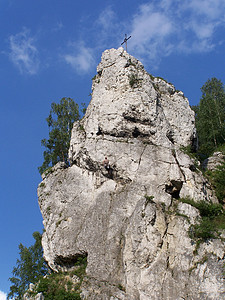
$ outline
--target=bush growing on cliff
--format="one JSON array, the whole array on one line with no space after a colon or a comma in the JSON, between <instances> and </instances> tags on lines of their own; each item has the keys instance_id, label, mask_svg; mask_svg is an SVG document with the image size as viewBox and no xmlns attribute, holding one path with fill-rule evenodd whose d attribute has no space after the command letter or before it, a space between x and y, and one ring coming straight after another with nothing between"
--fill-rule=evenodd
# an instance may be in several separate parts
<instances>
[{"instance_id":1,"label":"bush growing on cliff","mask_svg":"<svg viewBox=\"0 0 225 300\"><path fill-rule=\"evenodd\" d=\"M87 255L82 255L78 257L76 262L74 265L74 270L70 272L64 272L55 273L50 271L43 257L43 251L41 243L42 235L38 232L34 232L33 236L35 240L35 244L28 248L20 244L19 247L19 251L20 259L17 259L17 266L13 268L13 277L9 278L12 284L10 288L10 292L7 297L7 299L23 300L24 294L32 297L41 292L44 296L44 299L49 300L55 299L60 300L68 299L69 300L80 300L80 287L86 273L87 259ZM30 283L34 284L33 290L29 290Z\"/></svg>"},{"instance_id":2,"label":"bush growing on cliff","mask_svg":"<svg viewBox=\"0 0 225 300\"><path fill-rule=\"evenodd\" d=\"M191 226L189 230L189 234L191 238L195 239L197 242L206 241L207 239L214 238L218 238L219 236L219 232L217 232L221 229L225 229L225 212L222 205L220 204L208 203L204 201L196 202L194 200L187 198L181 198L180 201L187 203L193 206L198 209L201 217L201 219L199 223Z\"/></svg>"},{"instance_id":3,"label":"bush growing on cliff","mask_svg":"<svg viewBox=\"0 0 225 300\"><path fill-rule=\"evenodd\" d=\"M224 204L225 202L225 162L221 165L217 166L217 168L213 171L206 171L206 175L210 181L215 190L216 194L217 197L220 202L220 203Z\"/></svg>"},{"instance_id":4,"label":"bush growing on cliff","mask_svg":"<svg viewBox=\"0 0 225 300\"><path fill-rule=\"evenodd\" d=\"M40 293L40 292L44 295L44 299L47 300L57 299L58 300L62 300L66 299L71 300L79 300L81 299L80 295L80 291L74 290L72 281L64 275L61 273L54 273L44 278L41 278L40 281L37 286L35 294Z\"/></svg>"},{"instance_id":5,"label":"bush growing on cliff","mask_svg":"<svg viewBox=\"0 0 225 300\"><path fill-rule=\"evenodd\" d=\"M132 86L132 88L136 86L138 86L138 85L140 81L140 80L137 75L137 74L132 73L132 74L129 75L129 83L131 88Z\"/></svg>"},{"instance_id":6,"label":"bush growing on cliff","mask_svg":"<svg viewBox=\"0 0 225 300\"><path fill-rule=\"evenodd\" d=\"M86 273L87 260L87 256L82 256L78 257L77 261L74 266L74 270L70 272L65 272L53 273L40 279L36 286L34 294L40 293L41 292L44 296L44 300L49 300L53 299L62 300L66 299L69 300L81 300L80 294L81 290L80 289L83 279ZM75 284L73 278L75 277L77 279Z\"/></svg>"}]
</instances>

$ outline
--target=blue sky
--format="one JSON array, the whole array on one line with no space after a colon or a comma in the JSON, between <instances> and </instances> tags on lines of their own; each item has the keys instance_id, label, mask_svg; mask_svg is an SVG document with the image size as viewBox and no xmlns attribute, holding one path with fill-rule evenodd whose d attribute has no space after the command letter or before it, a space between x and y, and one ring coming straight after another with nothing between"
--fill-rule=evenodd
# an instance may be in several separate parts
<instances>
[{"instance_id":1,"label":"blue sky","mask_svg":"<svg viewBox=\"0 0 225 300\"><path fill-rule=\"evenodd\" d=\"M1 238L0 259L0 300L5 299L5 295L9 290L10 283L8 279L18 256L18 247L19 243L29 246L33 243L32 232L42 230L42 219L37 202L36 190L41 178L36 168L42 164L43 149L40 143L41 139L49 137L46 119L52 102L59 102L62 97L71 97L78 103L90 101L91 79L96 73L96 66L100 62L101 54L105 49L118 48L123 40L125 33L132 36L128 43L128 52L142 61L148 72L155 76L159 76L174 84L176 88L183 91L191 105L197 104L201 96L200 88L209 78L216 77L225 83L225 52L224 48L225 28L225 0L160 0L146 1L128 0L120 1L98 0L94 1L86 0L79 1L69 0L0 0L0 100L1 104L0 115L1 145L0 150L1 182L0 221L0 234Z\"/></svg>"}]
</instances>

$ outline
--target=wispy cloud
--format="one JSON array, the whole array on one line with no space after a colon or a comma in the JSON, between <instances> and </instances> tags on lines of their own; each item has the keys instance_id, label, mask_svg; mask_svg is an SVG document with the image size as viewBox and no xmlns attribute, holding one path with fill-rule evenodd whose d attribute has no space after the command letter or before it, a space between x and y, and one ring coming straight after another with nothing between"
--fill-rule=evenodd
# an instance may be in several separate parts
<instances>
[{"instance_id":1,"label":"wispy cloud","mask_svg":"<svg viewBox=\"0 0 225 300\"><path fill-rule=\"evenodd\" d=\"M95 29L96 35L97 47L101 49L105 46L106 47L113 47L111 46L117 47L119 44L120 39L123 37L124 29L124 23L120 20L119 20L117 15L114 11L111 6L107 6L101 11L99 15L96 19L95 25ZM122 37L121 35L122 32Z\"/></svg>"},{"instance_id":2,"label":"wispy cloud","mask_svg":"<svg viewBox=\"0 0 225 300\"><path fill-rule=\"evenodd\" d=\"M146 4L139 7L139 11L133 18L131 26L132 30L131 34L132 38L130 41L130 45L129 47L140 55L148 55L150 59L154 59L159 55L167 55L171 52L171 43L169 38L174 34L175 26L172 19L165 12L161 10L157 10L155 6L151 4Z\"/></svg>"},{"instance_id":3,"label":"wispy cloud","mask_svg":"<svg viewBox=\"0 0 225 300\"><path fill-rule=\"evenodd\" d=\"M106 32L109 29L111 29L114 23L114 18L115 20L116 16L114 12L111 7L106 7L100 14L98 18L97 17L97 22Z\"/></svg>"},{"instance_id":4,"label":"wispy cloud","mask_svg":"<svg viewBox=\"0 0 225 300\"><path fill-rule=\"evenodd\" d=\"M129 48L138 56L148 57L153 62L159 62L162 57L175 53L200 53L210 51L215 47L216 43L220 44L220 41L215 41L214 36L217 29L222 27L225 28L225 4L224 0L159 0L140 5L136 14L132 17L131 24L131 32L132 38L129 44Z\"/></svg>"},{"instance_id":5,"label":"wispy cloud","mask_svg":"<svg viewBox=\"0 0 225 300\"><path fill-rule=\"evenodd\" d=\"M93 67L95 68L97 63L96 58L101 50L109 46L109 41L115 40L115 33L116 29L115 23L116 15L110 6L108 6L102 10L96 18L95 22L93 22L92 27L88 34L89 40L91 47L86 46L87 37L86 28L84 29L85 35L81 31L81 36L83 35L83 39L81 38L80 41L70 42L69 45L70 51L63 55L64 61L68 64L77 72L88 73Z\"/></svg>"},{"instance_id":6,"label":"wispy cloud","mask_svg":"<svg viewBox=\"0 0 225 300\"><path fill-rule=\"evenodd\" d=\"M189 8L193 14L200 16L204 16L208 18L210 21L210 19L213 20L217 19L220 23L222 17L223 21L224 19L224 12L225 4L223 0L191 0L187 1L184 1L184 8L187 9Z\"/></svg>"},{"instance_id":7,"label":"wispy cloud","mask_svg":"<svg viewBox=\"0 0 225 300\"><path fill-rule=\"evenodd\" d=\"M96 59L104 48L119 47L123 39L125 33L132 36L128 43L128 51L143 61L148 60L148 62L153 68L157 68L162 58L174 54L183 54L187 55L195 53L206 53L213 50L218 45L225 42L215 37L215 35L221 28L225 29L225 0L220 0L148 0L145 4L138 5L133 15L119 19L113 4L102 9L96 17L90 28L83 26L79 33L80 41L70 43L70 50L66 49L63 56L64 61L72 67L76 72L88 72L97 63Z\"/></svg>"},{"instance_id":8,"label":"wispy cloud","mask_svg":"<svg viewBox=\"0 0 225 300\"><path fill-rule=\"evenodd\" d=\"M52 30L53 32L57 32L63 29L64 26L62 22L60 21L58 21L55 25Z\"/></svg>"},{"instance_id":9,"label":"wispy cloud","mask_svg":"<svg viewBox=\"0 0 225 300\"><path fill-rule=\"evenodd\" d=\"M35 40L34 38L30 36L30 31L26 28L23 29L23 30L15 35L11 35L9 38L10 48L10 52L9 56L12 61L19 69L21 73L27 73L32 75L37 73L39 66L38 51L35 45Z\"/></svg>"},{"instance_id":10,"label":"wispy cloud","mask_svg":"<svg viewBox=\"0 0 225 300\"><path fill-rule=\"evenodd\" d=\"M73 51L69 54L65 54L63 57L67 64L69 64L75 71L80 72L86 73L87 72L93 67L94 63L94 54L92 49L87 47L81 42L78 47L73 45Z\"/></svg>"},{"instance_id":11,"label":"wispy cloud","mask_svg":"<svg viewBox=\"0 0 225 300\"><path fill-rule=\"evenodd\" d=\"M0 300L6 300L7 294L1 291L0 292Z\"/></svg>"}]
</instances>

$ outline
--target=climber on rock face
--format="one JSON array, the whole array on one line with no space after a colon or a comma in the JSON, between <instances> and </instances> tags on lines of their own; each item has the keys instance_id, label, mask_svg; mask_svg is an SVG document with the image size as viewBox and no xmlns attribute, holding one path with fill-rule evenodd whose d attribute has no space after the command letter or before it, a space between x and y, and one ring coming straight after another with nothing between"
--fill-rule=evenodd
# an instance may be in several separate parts
<instances>
[{"instance_id":1,"label":"climber on rock face","mask_svg":"<svg viewBox=\"0 0 225 300\"><path fill-rule=\"evenodd\" d=\"M108 177L112 179L113 179L113 170L109 163L109 161L107 157L105 157L105 159L103 161L103 165L106 170L107 170L108 174L107 178Z\"/></svg>"},{"instance_id":2,"label":"climber on rock face","mask_svg":"<svg viewBox=\"0 0 225 300\"><path fill-rule=\"evenodd\" d=\"M103 162L103 165L106 170L108 171L110 169L109 162L109 161L107 157L106 156Z\"/></svg>"}]
</instances>

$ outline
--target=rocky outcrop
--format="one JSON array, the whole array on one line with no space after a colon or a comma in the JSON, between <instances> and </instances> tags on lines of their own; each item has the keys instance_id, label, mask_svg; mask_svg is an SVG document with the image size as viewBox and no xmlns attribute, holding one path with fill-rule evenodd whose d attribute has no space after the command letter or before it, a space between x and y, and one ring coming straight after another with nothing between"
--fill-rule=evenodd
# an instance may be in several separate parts
<instances>
[{"instance_id":1,"label":"rocky outcrop","mask_svg":"<svg viewBox=\"0 0 225 300\"><path fill-rule=\"evenodd\" d=\"M87 256L88 263L86 271L87 275L82 284L82 299L122 299L131 300L142 299L222 299L225 292L222 271L224 260L224 243L220 240L211 240L207 243L202 243L197 252L195 242L190 239L188 232L191 224L198 223L199 213L197 209L188 204L180 202L180 198L190 197L196 201L218 202L209 185L197 168L196 163L182 150L188 146L195 147L196 139L194 120L194 112L190 109L188 101L180 91L176 91L175 87L162 79L156 78L147 73L141 63L122 49L104 51L93 82L92 98L84 118L80 122L74 123L69 154L71 166L67 168L62 162L52 168L51 173L44 175L38 189L39 204L43 216L45 231L43 238L44 256L52 269L66 271L72 269L77 258ZM103 168L102 161L106 155L110 162L110 171Z\"/></svg>"},{"instance_id":2,"label":"rocky outcrop","mask_svg":"<svg viewBox=\"0 0 225 300\"><path fill-rule=\"evenodd\" d=\"M214 152L212 156L204 160L202 165L204 169L207 169L211 171L215 171L218 166L222 165L225 161L225 154L224 156L222 152Z\"/></svg>"},{"instance_id":3,"label":"rocky outcrop","mask_svg":"<svg viewBox=\"0 0 225 300\"><path fill-rule=\"evenodd\" d=\"M28 291L27 290L23 297L23 300L44 300L44 297L42 293L37 293L36 295L35 290L35 284L30 283ZM31 294L34 293L33 295Z\"/></svg>"}]
</instances>

